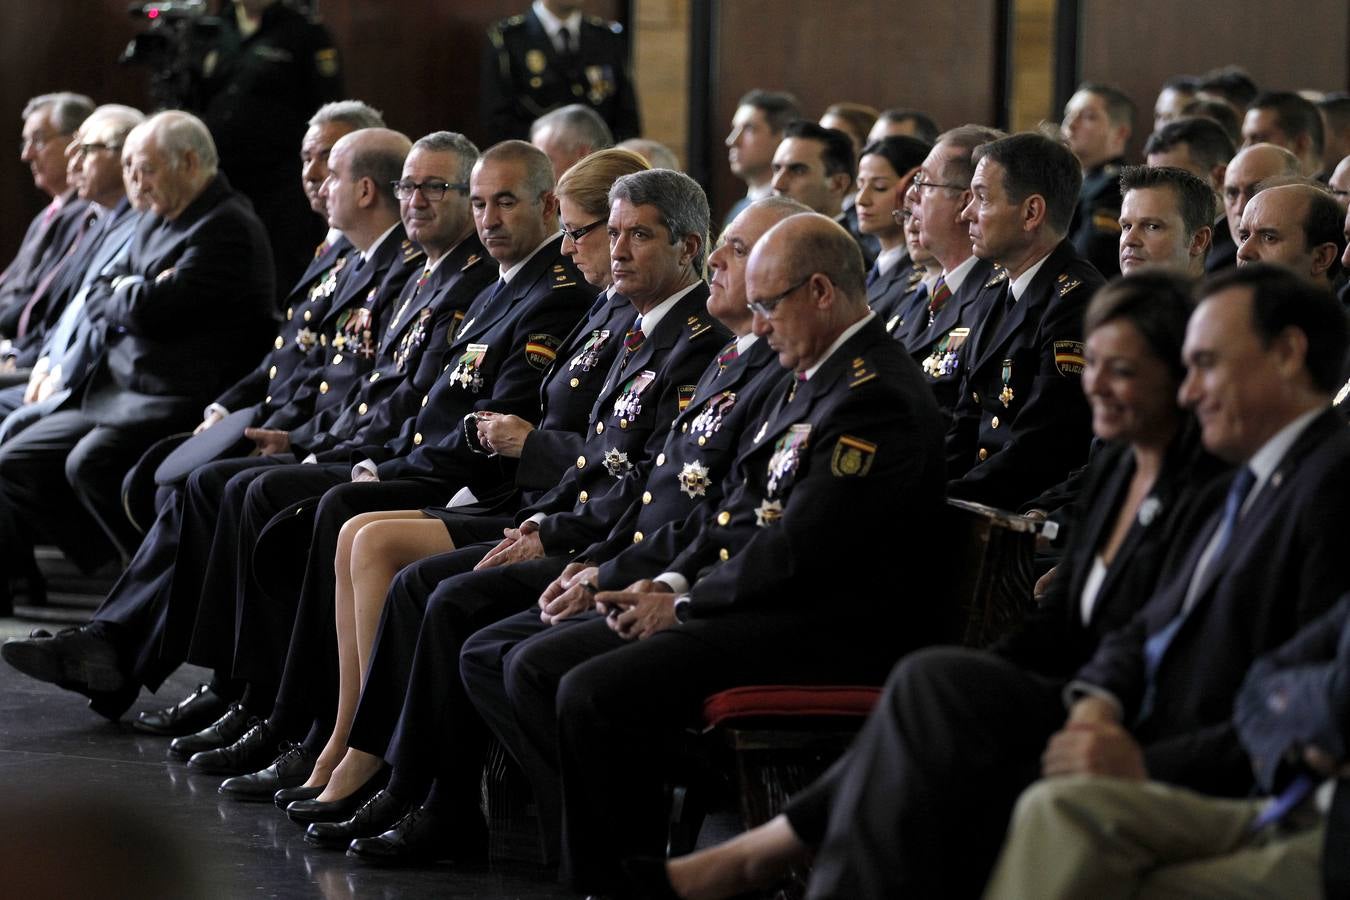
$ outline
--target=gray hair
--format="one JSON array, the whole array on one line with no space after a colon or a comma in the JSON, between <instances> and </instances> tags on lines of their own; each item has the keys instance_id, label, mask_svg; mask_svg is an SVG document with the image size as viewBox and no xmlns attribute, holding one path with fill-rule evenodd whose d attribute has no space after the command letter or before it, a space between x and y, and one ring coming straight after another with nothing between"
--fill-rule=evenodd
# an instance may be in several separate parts
<instances>
[{"instance_id":1,"label":"gray hair","mask_svg":"<svg viewBox=\"0 0 1350 900\"><path fill-rule=\"evenodd\" d=\"M308 121L310 128L333 123L345 124L354 130L369 128L385 127L385 122L381 112L358 100L342 100L327 103L320 107Z\"/></svg>"},{"instance_id":2,"label":"gray hair","mask_svg":"<svg viewBox=\"0 0 1350 900\"><path fill-rule=\"evenodd\" d=\"M448 131L436 131L423 136L413 144L412 150L436 153L445 153L454 154L458 167L456 178L467 182L470 171L479 158L480 152L477 146L462 134Z\"/></svg>"},{"instance_id":3,"label":"gray hair","mask_svg":"<svg viewBox=\"0 0 1350 900\"><path fill-rule=\"evenodd\" d=\"M661 168L679 171L680 165L677 156L669 147L655 140L640 138L631 138L616 145L621 149L631 150L644 158L652 168Z\"/></svg>"},{"instance_id":4,"label":"gray hair","mask_svg":"<svg viewBox=\"0 0 1350 900\"><path fill-rule=\"evenodd\" d=\"M57 128L64 134L72 134L79 126L94 110L94 103L88 96L71 92L54 92L33 97L26 104L21 115L24 120L38 111L50 108Z\"/></svg>"},{"instance_id":5,"label":"gray hair","mask_svg":"<svg viewBox=\"0 0 1350 900\"><path fill-rule=\"evenodd\" d=\"M203 122L193 114L180 110L167 110L154 115L146 122L147 130L154 135L160 151L173 161L171 165L178 166L182 157L189 152L196 154L204 176L216 175L219 163L217 149L209 131Z\"/></svg>"},{"instance_id":6,"label":"gray hair","mask_svg":"<svg viewBox=\"0 0 1350 900\"><path fill-rule=\"evenodd\" d=\"M112 137L115 142L122 143L133 128L147 120L145 116L140 110L121 104L106 104L98 107L86 118L86 122L96 119L109 124L112 129Z\"/></svg>"},{"instance_id":7,"label":"gray hair","mask_svg":"<svg viewBox=\"0 0 1350 900\"><path fill-rule=\"evenodd\" d=\"M571 104L552 111L536 119L529 128L531 141L545 128L555 128L566 144L573 148L588 146L591 151L610 148L615 144L610 128L595 110L582 104Z\"/></svg>"},{"instance_id":8,"label":"gray hair","mask_svg":"<svg viewBox=\"0 0 1350 900\"><path fill-rule=\"evenodd\" d=\"M710 220L710 210L705 192L697 182L685 174L667 169L653 169L624 176L616 180L609 193L610 206L617 200L624 200L635 205L653 205L661 212L673 244L692 234L700 237L700 248L693 261L694 269L702 274L707 249Z\"/></svg>"}]
</instances>

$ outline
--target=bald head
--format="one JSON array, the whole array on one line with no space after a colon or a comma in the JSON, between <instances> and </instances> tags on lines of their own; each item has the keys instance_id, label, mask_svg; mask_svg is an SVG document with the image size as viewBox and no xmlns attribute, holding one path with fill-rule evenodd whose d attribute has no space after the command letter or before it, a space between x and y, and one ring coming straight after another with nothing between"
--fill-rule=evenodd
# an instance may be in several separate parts
<instances>
[{"instance_id":1,"label":"bald head","mask_svg":"<svg viewBox=\"0 0 1350 900\"><path fill-rule=\"evenodd\" d=\"M1252 198L1243 211L1239 227L1234 234L1238 247L1237 260L1239 265L1262 262L1280 265L1314 279L1328 278L1340 255L1339 237L1341 220L1339 207L1325 190L1305 184L1287 184L1263 189Z\"/></svg>"},{"instance_id":2,"label":"bald head","mask_svg":"<svg viewBox=\"0 0 1350 900\"><path fill-rule=\"evenodd\" d=\"M397 216L399 205L392 188L393 183L400 178L404 162L412 146L411 140L401 132L381 127L360 129L345 135L334 144L330 156L341 154L349 160L348 176L357 179L368 178L378 193L379 200L393 215Z\"/></svg>"},{"instance_id":3,"label":"bald head","mask_svg":"<svg viewBox=\"0 0 1350 900\"><path fill-rule=\"evenodd\" d=\"M1350 205L1350 156L1346 156L1338 163L1328 181L1328 187L1337 200L1344 206Z\"/></svg>"},{"instance_id":4,"label":"bald head","mask_svg":"<svg viewBox=\"0 0 1350 900\"><path fill-rule=\"evenodd\" d=\"M825 351L845 329L868 313L861 253L850 235L830 218L813 212L789 216L766 232L750 255L746 276L747 298L754 310L752 329L776 351L781 366L801 372L819 363Z\"/></svg>"},{"instance_id":5,"label":"bald head","mask_svg":"<svg viewBox=\"0 0 1350 900\"><path fill-rule=\"evenodd\" d=\"M1300 174L1299 159L1289 151L1271 144L1256 144L1241 150L1229 163L1224 180L1224 206L1231 234L1236 235L1244 208L1257 191L1259 183L1275 176L1296 176Z\"/></svg>"}]
</instances>

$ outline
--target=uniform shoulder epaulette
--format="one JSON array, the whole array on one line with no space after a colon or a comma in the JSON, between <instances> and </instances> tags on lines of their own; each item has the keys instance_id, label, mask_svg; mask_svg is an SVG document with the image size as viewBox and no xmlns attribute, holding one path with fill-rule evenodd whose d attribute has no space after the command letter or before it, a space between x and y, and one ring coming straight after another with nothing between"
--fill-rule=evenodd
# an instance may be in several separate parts
<instances>
[{"instance_id":1,"label":"uniform shoulder epaulette","mask_svg":"<svg viewBox=\"0 0 1350 900\"><path fill-rule=\"evenodd\" d=\"M906 286L906 290L915 288L918 283L923 279L924 274L924 270L916 268L909 273Z\"/></svg>"},{"instance_id":2,"label":"uniform shoulder epaulette","mask_svg":"<svg viewBox=\"0 0 1350 900\"><path fill-rule=\"evenodd\" d=\"M586 15L583 20L589 25L607 30L620 35L623 31L623 24L592 15Z\"/></svg>"},{"instance_id":3,"label":"uniform shoulder epaulette","mask_svg":"<svg viewBox=\"0 0 1350 900\"><path fill-rule=\"evenodd\" d=\"M713 326L701 317L696 315L692 315L688 317L687 324L689 328L689 339L692 340L711 330Z\"/></svg>"},{"instance_id":4,"label":"uniform shoulder epaulette","mask_svg":"<svg viewBox=\"0 0 1350 900\"><path fill-rule=\"evenodd\" d=\"M1058 295L1062 297L1079 287L1083 283L1081 279L1075 277L1071 277L1066 273L1061 273L1057 278Z\"/></svg>"},{"instance_id":5,"label":"uniform shoulder epaulette","mask_svg":"<svg viewBox=\"0 0 1350 900\"><path fill-rule=\"evenodd\" d=\"M495 26L500 30L504 30L517 28L525 24L526 18L524 14L519 14L500 20Z\"/></svg>"},{"instance_id":6,"label":"uniform shoulder epaulette","mask_svg":"<svg viewBox=\"0 0 1350 900\"><path fill-rule=\"evenodd\" d=\"M1099 209L1094 211L1092 218L1093 227L1099 230L1120 233L1122 229L1119 220L1119 215L1117 211L1112 209Z\"/></svg>"},{"instance_id":7,"label":"uniform shoulder epaulette","mask_svg":"<svg viewBox=\"0 0 1350 900\"><path fill-rule=\"evenodd\" d=\"M553 276L553 289L558 289L576 286L576 282L572 276L562 264L555 264L552 269Z\"/></svg>"},{"instance_id":8,"label":"uniform shoulder epaulette","mask_svg":"<svg viewBox=\"0 0 1350 900\"><path fill-rule=\"evenodd\" d=\"M408 239L404 239L401 246L403 257L403 262L408 263L425 255L423 250L416 244Z\"/></svg>"},{"instance_id":9,"label":"uniform shoulder epaulette","mask_svg":"<svg viewBox=\"0 0 1350 900\"><path fill-rule=\"evenodd\" d=\"M853 389L876 378L878 373L874 372L864 358L860 356L854 358L851 362L849 373L849 390Z\"/></svg>"},{"instance_id":10,"label":"uniform shoulder epaulette","mask_svg":"<svg viewBox=\"0 0 1350 900\"><path fill-rule=\"evenodd\" d=\"M993 273L989 279L985 283L984 287L993 287L1007 280L1008 274L1006 268L996 265Z\"/></svg>"},{"instance_id":11,"label":"uniform shoulder epaulette","mask_svg":"<svg viewBox=\"0 0 1350 900\"><path fill-rule=\"evenodd\" d=\"M462 267L460 271L466 271L480 262L483 257L479 254L476 253L471 255Z\"/></svg>"}]
</instances>

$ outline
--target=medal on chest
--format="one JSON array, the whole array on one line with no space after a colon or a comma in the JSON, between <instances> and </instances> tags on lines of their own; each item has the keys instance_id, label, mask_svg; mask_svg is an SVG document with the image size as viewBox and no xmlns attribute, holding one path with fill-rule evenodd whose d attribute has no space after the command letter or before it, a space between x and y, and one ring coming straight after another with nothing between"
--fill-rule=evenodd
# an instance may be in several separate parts
<instances>
[{"instance_id":1,"label":"medal on chest","mask_svg":"<svg viewBox=\"0 0 1350 900\"><path fill-rule=\"evenodd\" d=\"M621 478L632 466L629 460L627 453L616 448L610 448L604 453L603 464L607 472L616 479Z\"/></svg>"},{"instance_id":2,"label":"medal on chest","mask_svg":"<svg viewBox=\"0 0 1350 900\"><path fill-rule=\"evenodd\" d=\"M420 347L425 341L427 333L427 327L432 315L431 310L424 308L419 315L418 319L401 340L399 346L394 355L395 369L400 372L404 371L410 355Z\"/></svg>"},{"instance_id":3,"label":"medal on chest","mask_svg":"<svg viewBox=\"0 0 1350 900\"><path fill-rule=\"evenodd\" d=\"M801 455L807 446L811 429L810 423L799 423L792 426L775 444L767 466L768 479L766 485L766 491L769 498L777 495L786 482L794 475L799 465Z\"/></svg>"},{"instance_id":4,"label":"medal on chest","mask_svg":"<svg viewBox=\"0 0 1350 900\"><path fill-rule=\"evenodd\" d=\"M737 397L733 391L724 391L710 399L694 418L690 425L690 431L700 445L720 430L725 418L735 405Z\"/></svg>"},{"instance_id":5,"label":"medal on chest","mask_svg":"<svg viewBox=\"0 0 1350 900\"><path fill-rule=\"evenodd\" d=\"M580 369L585 372L589 372L598 363L601 350L608 343L611 333L609 329L594 330L579 352L571 361L569 365L569 370Z\"/></svg>"},{"instance_id":6,"label":"medal on chest","mask_svg":"<svg viewBox=\"0 0 1350 900\"><path fill-rule=\"evenodd\" d=\"M677 476L679 482L680 490L687 496L692 499L704 496L711 482L709 469L699 461L692 461L684 464Z\"/></svg>"},{"instance_id":7,"label":"medal on chest","mask_svg":"<svg viewBox=\"0 0 1350 900\"><path fill-rule=\"evenodd\" d=\"M615 401L613 407L613 416L619 419L620 427L627 427L628 423L635 419L640 415L643 408L643 393L656 377L656 373L651 370L644 370L628 382Z\"/></svg>"},{"instance_id":8,"label":"medal on chest","mask_svg":"<svg viewBox=\"0 0 1350 900\"><path fill-rule=\"evenodd\" d=\"M1014 392L1010 384L1012 376L1012 359L1004 359L1002 366L1002 373L1003 387L998 397L1005 408L1009 407L1014 398Z\"/></svg>"},{"instance_id":9,"label":"medal on chest","mask_svg":"<svg viewBox=\"0 0 1350 900\"><path fill-rule=\"evenodd\" d=\"M782 517L783 507L781 501L765 499L755 511L757 527L767 527L775 523Z\"/></svg>"},{"instance_id":10,"label":"medal on chest","mask_svg":"<svg viewBox=\"0 0 1350 900\"><path fill-rule=\"evenodd\" d=\"M484 379L480 371L490 345L473 343L466 346L466 350L450 374L450 380L464 389L476 394L480 392L484 385Z\"/></svg>"}]
</instances>

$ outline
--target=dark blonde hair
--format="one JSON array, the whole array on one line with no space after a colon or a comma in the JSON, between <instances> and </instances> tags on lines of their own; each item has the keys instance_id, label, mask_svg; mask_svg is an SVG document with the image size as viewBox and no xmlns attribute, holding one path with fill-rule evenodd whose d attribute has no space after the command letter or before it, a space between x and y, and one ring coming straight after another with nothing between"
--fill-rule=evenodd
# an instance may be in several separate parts
<instances>
[{"instance_id":1,"label":"dark blonde hair","mask_svg":"<svg viewBox=\"0 0 1350 900\"><path fill-rule=\"evenodd\" d=\"M637 153L625 149L612 148L591 153L568 168L559 179L555 191L556 195L580 206L589 213L599 216L607 216L609 208L609 191L618 178L652 168L645 159Z\"/></svg>"}]
</instances>

